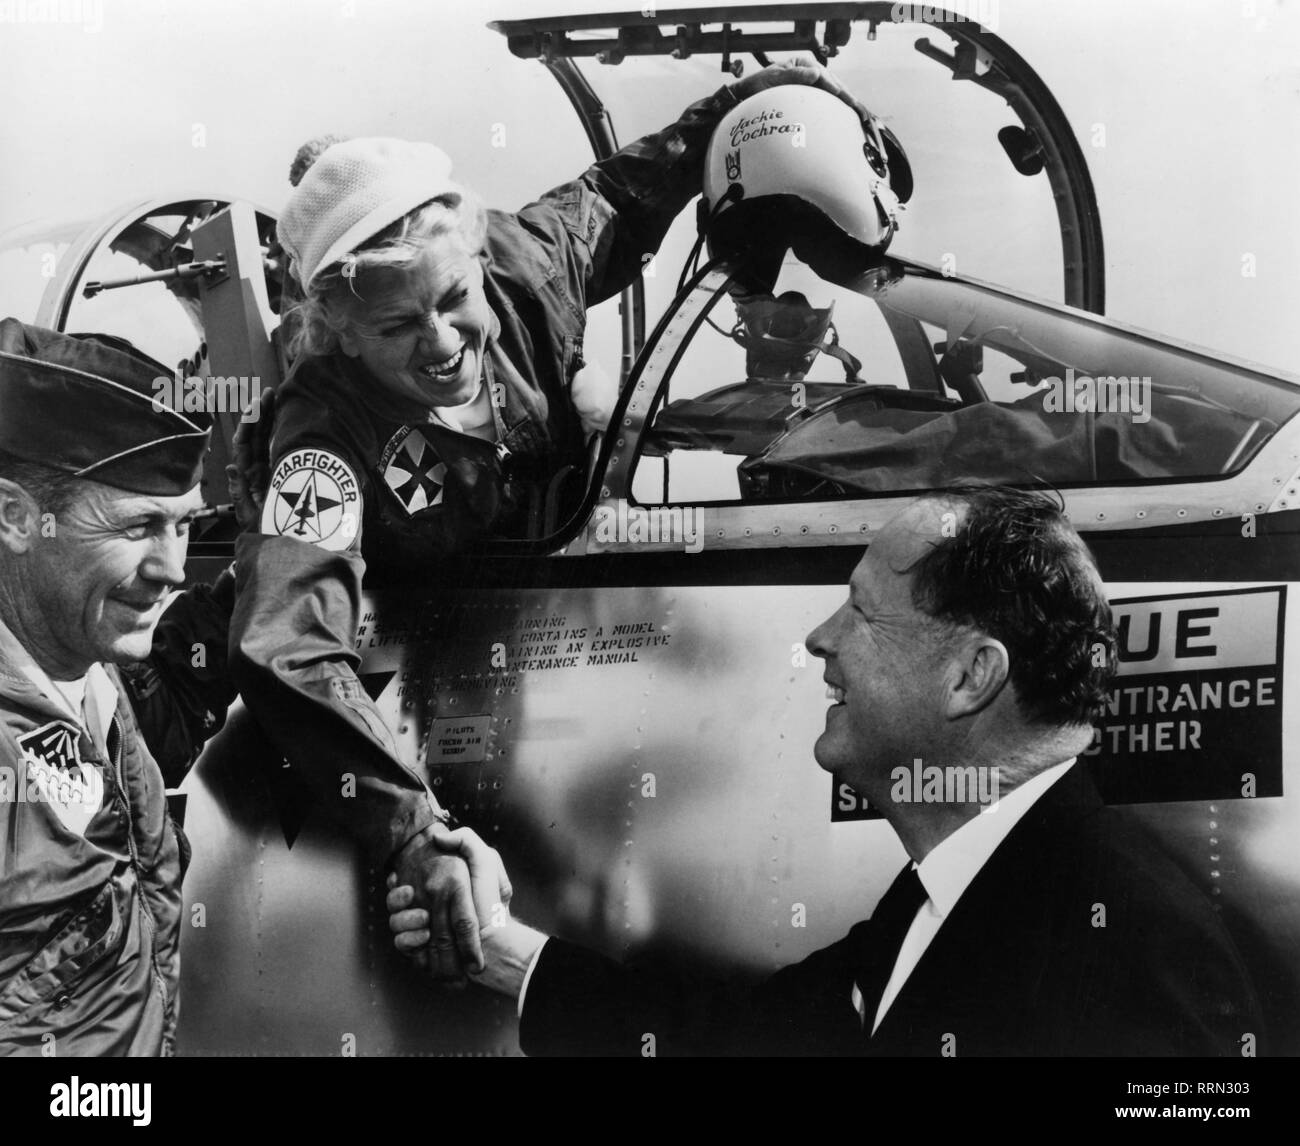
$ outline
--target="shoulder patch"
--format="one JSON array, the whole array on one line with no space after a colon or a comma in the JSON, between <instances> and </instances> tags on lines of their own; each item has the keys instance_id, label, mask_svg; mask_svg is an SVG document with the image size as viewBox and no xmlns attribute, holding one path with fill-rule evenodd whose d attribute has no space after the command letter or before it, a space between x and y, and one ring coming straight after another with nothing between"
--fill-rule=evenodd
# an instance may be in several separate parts
<instances>
[{"instance_id":1,"label":"shoulder patch","mask_svg":"<svg viewBox=\"0 0 1300 1146\"><path fill-rule=\"evenodd\" d=\"M275 466L265 501L261 523L262 532L306 541L331 551L342 551L351 547L359 534L361 507L360 487L353 470L344 460L327 450L307 446L290 452Z\"/></svg>"},{"instance_id":2,"label":"shoulder patch","mask_svg":"<svg viewBox=\"0 0 1300 1146\"><path fill-rule=\"evenodd\" d=\"M15 738L26 767L28 789L18 798L47 804L67 830L83 837L90 821L103 805L104 781L98 767L82 759L78 746L79 731L66 722L54 721Z\"/></svg>"},{"instance_id":3,"label":"shoulder patch","mask_svg":"<svg viewBox=\"0 0 1300 1146\"><path fill-rule=\"evenodd\" d=\"M433 446L418 428L405 426L390 439L381 455L379 467L385 483L408 517L425 509L441 504L446 480L447 468L434 450Z\"/></svg>"}]
</instances>

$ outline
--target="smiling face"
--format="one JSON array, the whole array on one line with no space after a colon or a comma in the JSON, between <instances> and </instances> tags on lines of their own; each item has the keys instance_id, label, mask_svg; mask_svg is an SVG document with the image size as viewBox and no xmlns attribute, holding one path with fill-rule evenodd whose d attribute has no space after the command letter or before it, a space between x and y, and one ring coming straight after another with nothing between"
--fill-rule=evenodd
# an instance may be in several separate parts
<instances>
[{"instance_id":1,"label":"smiling face","mask_svg":"<svg viewBox=\"0 0 1300 1146\"><path fill-rule=\"evenodd\" d=\"M891 770L928 755L941 732L944 658L943 628L912 605L910 567L927 551L929 539L937 539L940 508L931 503L908 508L881 528L851 577L849 599L806 638L806 648L826 661L825 677L832 706L827 710L825 728L813 749L821 767L835 771L880 807L888 797Z\"/></svg>"},{"instance_id":2,"label":"smiling face","mask_svg":"<svg viewBox=\"0 0 1300 1146\"><path fill-rule=\"evenodd\" d=\"M478 390L491 314L483 289L483 266L454 233L444 233L430 238L412 263L399 267L378 267L360 271L351 284L356 288L340 295L345 328L339 334L343 352L362 361L387 399L400 407L428 411L434 407L462 405L472 399Z\"/></svg>"},{"instance_id":3,"label":"smiling face","mask_svg":"<svg viewBox=\"0 0 1300 1146\"><path fill-rule=\"evenodd\" d=\"M185 495L169 497L134 494L96 483L87 483L73 503L55 518L53 536L37 536L21 563L24 600L20 604L24 642L33 658L53 679L77 679L95 662L127 663L144 659L150 652L153 634L167 593L183 584L190 520L203 503L197 487Z\"/></svg>"}]
</instances>

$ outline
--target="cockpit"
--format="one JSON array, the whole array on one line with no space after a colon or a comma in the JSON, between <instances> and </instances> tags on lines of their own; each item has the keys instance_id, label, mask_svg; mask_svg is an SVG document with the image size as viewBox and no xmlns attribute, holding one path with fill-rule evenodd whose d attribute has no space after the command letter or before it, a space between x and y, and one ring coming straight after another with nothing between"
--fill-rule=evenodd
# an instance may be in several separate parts
<instances>
[{"instance_id":1,"label":"cockpit","mask_svg":"<svg viewBox=\"0 0 1300 1146\"><path fill-rule=\"evenodd\" d=\"M916 491L968 480L1082 486L1215 478L1241 471L1300 406L1300 392L1246 367L1231 365L1080 311L1070 311L889 257L843 283L832 283L791 257L773 294L737 295L725 285L725 267L703 276L678 300L679 311L699 310L691 336L661 352L675 364L662 381L661 398L643 440L633 483L634 499L654 503L808 500Z\"/></svg>"}]
</instances>

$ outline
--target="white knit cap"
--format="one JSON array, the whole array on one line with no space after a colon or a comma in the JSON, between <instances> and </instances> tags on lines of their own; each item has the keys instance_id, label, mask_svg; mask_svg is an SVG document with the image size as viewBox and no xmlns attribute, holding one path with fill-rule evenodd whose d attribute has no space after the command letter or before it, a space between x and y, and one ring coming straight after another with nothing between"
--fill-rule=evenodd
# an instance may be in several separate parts
<instances>
[{"instance_id":1,"label":"white knit cap","mask_svg":"<svg viewBox=\"0 0 1300 1146\"><path fill-rule=\"evenodd\" d=\"M342 259L371 237L430 200L457 189L451 180L451 160L435 145L388 138L364 138L335 143L323 152L293 191L277 224L277 237L293 260L295 271L305 290L319 272Z\"/></svg>"}]
</instances>

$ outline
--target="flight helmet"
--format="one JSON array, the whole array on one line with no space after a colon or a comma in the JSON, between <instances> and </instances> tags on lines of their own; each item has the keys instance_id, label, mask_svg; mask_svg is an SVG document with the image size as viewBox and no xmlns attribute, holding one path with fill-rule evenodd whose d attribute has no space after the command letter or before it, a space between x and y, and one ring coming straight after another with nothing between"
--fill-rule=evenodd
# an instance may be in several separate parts
<instances>
[{"instance_id":1,"label":"flight helmet","mask_svg":"<svg viewBox=\"0 0 1300 1146\"><path fill-rule=\"evenodd\" d=\"M866 123L836 95L811 85L789 84L767 89L739 103L719 123L709 143L698 223L712 257L724 257L744 268L752 289L770 291L788 249L812 266L845 270L883 254L897 229L900 205L912 195L912 174L905 154L894 135L873 116Z\"/></svg>"}]
</instances>

